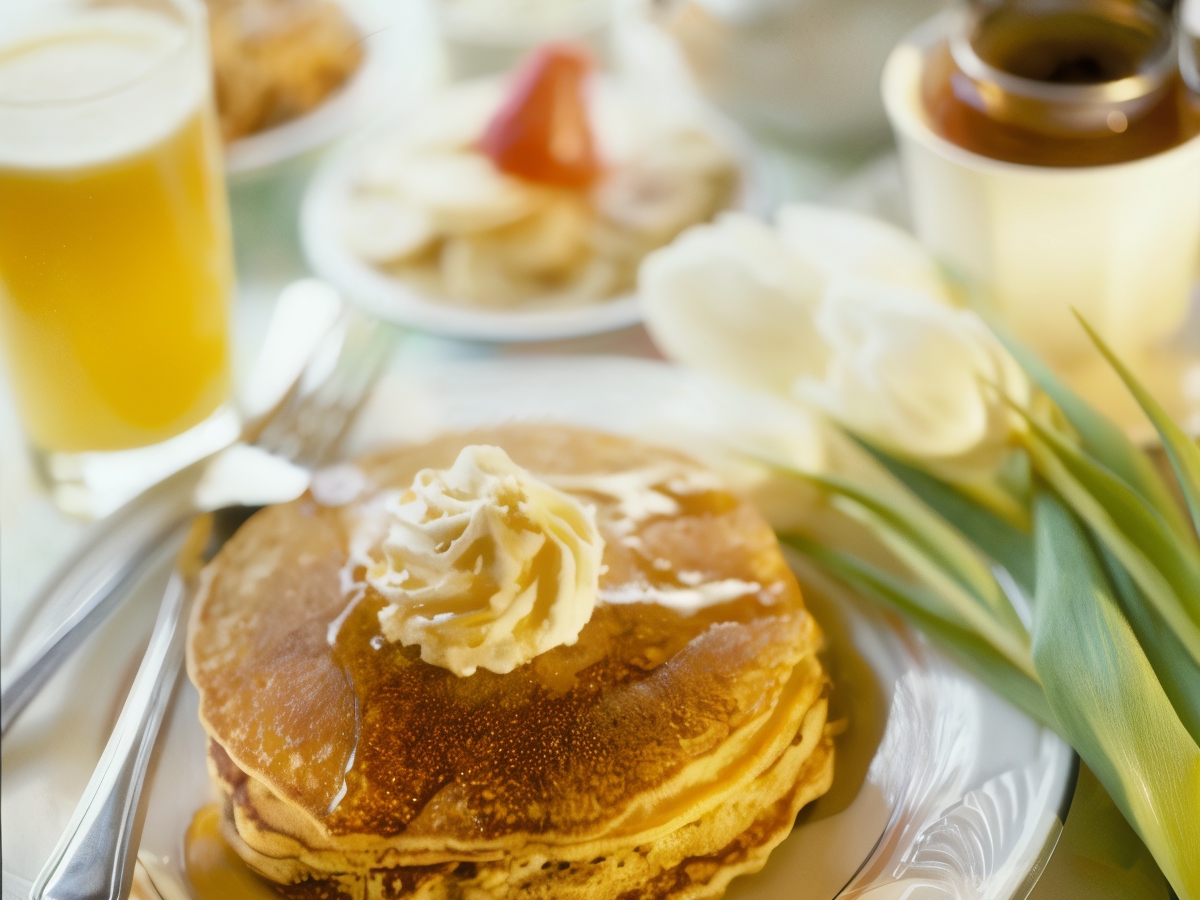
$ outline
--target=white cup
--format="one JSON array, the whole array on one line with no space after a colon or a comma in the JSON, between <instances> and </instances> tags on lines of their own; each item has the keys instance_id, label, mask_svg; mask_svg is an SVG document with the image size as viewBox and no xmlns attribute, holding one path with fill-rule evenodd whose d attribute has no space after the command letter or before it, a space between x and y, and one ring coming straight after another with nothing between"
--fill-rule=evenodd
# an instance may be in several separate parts
<instances>
[{"instance_id":1,"label":"white cup","mask_svg":"<svg viewBox=\"0 0 1200 900\"><path fill-rule=\"evenodd\" d=\"M1163 153L1121 164L1074 168L1053 168L1006 163L965 150L938 135L931 126L922 98L921 84L926 58L944 41L955 19L943 14L919 27L894 49L884 69L882 85L885 107L897 136L916 234L955 276L984 291L1013 332L1054 364L1070 364L1093 348L1071 312L1075 308L1119 353L1142 354L1177 331L1186 317L1189 291L1200 264L1200 136Z\"/></svg>"}]
</instances>

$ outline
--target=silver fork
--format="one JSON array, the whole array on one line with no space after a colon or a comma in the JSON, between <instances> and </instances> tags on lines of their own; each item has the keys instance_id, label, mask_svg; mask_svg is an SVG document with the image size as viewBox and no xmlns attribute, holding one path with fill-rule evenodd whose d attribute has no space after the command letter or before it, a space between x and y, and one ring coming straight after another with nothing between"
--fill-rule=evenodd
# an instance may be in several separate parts
<instances>
[{"instance_id":1,"label":"silver fork","mask_svg":"<svg viewBox=\"0 0 1200 900\"><path fill-rule=\"evenodd\" d=\"M160 726L183 664L189 585L180 567L191 567L195 554L186 549L170 578L146 652L111 737L68 826L30 894L32 900L124 900L131 887L142 818L142 788ZM396 332L391 327L352 315L345 317L324 340L298 384L257 437L257 445L294 464L310 470L331 461L390 351ZM207 522L206 548L199 562L208 560L255 508L234 505L216 511ZM188 541L188 547L196 547L196 533Z\"/></svg>"},{"instance_id":2,"label":"silver fork","mask_svg":"<svg viewBox=\"0 0 1200 900\"><path fill-rule=\"evenodd\" d=\"M0 698L0 735L4 734L59 667L118 605L128 584L155 558L181 544L189 524L198 512L195 493L218 453L200 460L152 487L93 528L83 545L44 583L30 605L32 610L63 609L62 622L5 675ZM304 468L311 468L336 449L331 443L357 408L397 335L394 328L345 311L315 348L299 377L276 407L247 425L241 440Z\"/></svg>"}]
</instances>

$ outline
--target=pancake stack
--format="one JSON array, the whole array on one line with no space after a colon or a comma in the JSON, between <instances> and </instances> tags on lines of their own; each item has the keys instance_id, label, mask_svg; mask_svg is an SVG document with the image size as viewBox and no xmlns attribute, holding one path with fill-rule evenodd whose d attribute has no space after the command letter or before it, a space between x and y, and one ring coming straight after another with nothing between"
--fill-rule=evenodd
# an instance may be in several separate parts
<instances>
[{"instance_id":1,"label":"pancake stack","mask_svg":"<svg viewBox=\"0 0 1200 900\"><path fill-rule=\"evenodd\" d=\"M712 475L679 455L624 439L556 426L517 425L454 436L360 460L333 480L340 485L258 513L212 562L190 626L188 662L209 744L210 772L225 797L223 834L238 854L289 898L329 898L698 898L719 896L737 874L758 870L790 829L800 808L829 789L834 755L825 727L828 681L815 655L821 639L769 527L753 508L722 488ZM386 601L372 590L358 590L351 546L372 496L409 486L420 468L449 468L463 447L474 444L501 446L518 465L592 506L605 543L598 604L574 645L554 648L503 675L481 669L467 678L421 660L420 649L384 640L378 616Z\"/></svg>"}]
</instances>

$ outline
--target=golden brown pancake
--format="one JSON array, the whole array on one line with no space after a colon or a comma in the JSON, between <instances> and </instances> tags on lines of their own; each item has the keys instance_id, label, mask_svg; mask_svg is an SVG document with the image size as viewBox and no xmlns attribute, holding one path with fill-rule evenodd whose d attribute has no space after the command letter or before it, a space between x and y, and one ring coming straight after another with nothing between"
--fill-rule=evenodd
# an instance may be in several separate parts
<instances>
[{"instance_id":1,"label":"golden brown pancake","mask_svg":"<svg viewBox=\"0 0 1200 900\"><path fill-rule=\"evenodd\" d=\"M629 440L552 425L514 425L440 439L357 461L368 486L359 498L343 506L324 506L311 494L253 516L213 561L191 622L188 671L199 690L212 774L226 796L225 835L244 860L296 898L498 897L663 898L716 896L737 873L756 870L791 827L797 809L829 788L833 747L824 733L827 681L815 655L821 638L768 525L757 512L680 455ZM379 491L407 488L419 468L447 468L468 444L497 444L519 465L595 506L605 545L599 603L574 646L558 646L503 676L482 669L466 678L420 660L420 649L384 641L377 616L385 601L371 590L344 618L349 539L359 506ZM674 507L671 513L635 517L593 475L636 472ZM705 585L722 585L728 598L683 613L653 599L703 591Z\"/></svg>"}]
</instances>

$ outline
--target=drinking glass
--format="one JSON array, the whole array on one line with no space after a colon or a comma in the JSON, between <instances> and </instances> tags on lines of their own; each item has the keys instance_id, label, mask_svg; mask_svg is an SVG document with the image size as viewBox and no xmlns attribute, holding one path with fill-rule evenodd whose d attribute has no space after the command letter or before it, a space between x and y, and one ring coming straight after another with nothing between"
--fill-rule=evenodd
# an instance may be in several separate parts
<instances>
[{"instance_id":1,"label":"drinking glass","mask_svg":"<svg viewBox=\"0 0 1200 900\"><path fill-rule=\"evenodd\" d=\"M227 402L230 394L229 303L233 277L229 221L212 99L205 11L199 0L5 0L0 11L0 335L10 383L37 467L62 505L76 512L99 514L133 489L226 441L238 425Z\"/></svg>"},{"instance_id":2,"label":"drinking glass","mask_svg":"<svg viewBox=\"0 0 1200 900\"><path fill-rule=\"evenodd\" d=\"M1161 354L1185 320L1200 251L1200 139L1191 126L1194 113L1181 114L1166 134L1178 140L1131 160L1098 164L1086 157L1081 165L1019 163L984 155L944 137L926 101L926 74L945 56L947 44L976 94L989 102L989 115L1046 134L1045 144L1084 154L1090 142L1102 145L1140 127L1137 116L1173 89L1179 72L1169 18L1148 0L1034 0L1002 4L997 10L1095 12L1094 16L1128 17L1154 38L1134 75L1097 83L1051 83L989 70L982 61L971 61L956 45L966 43L974 19L967 14L939 17L916 31L894 51L885 71L882 91L898 137L916 232L953 274L987 293L1008 326L1052 364L1066 370L1095 359L1094 347L1074 316L1079 312L1120 353L1131 359ZM1058 134L1111 128L1113 138L1057 138ZM1182 98L1178 107L1185 112L1192 100ZM954 84L966 94L966 78Z\"/></svg>"}]
</instances>

